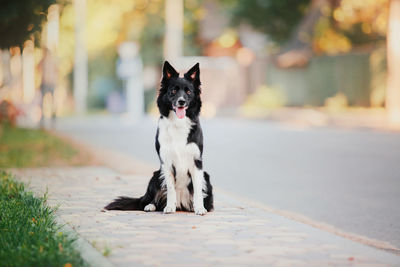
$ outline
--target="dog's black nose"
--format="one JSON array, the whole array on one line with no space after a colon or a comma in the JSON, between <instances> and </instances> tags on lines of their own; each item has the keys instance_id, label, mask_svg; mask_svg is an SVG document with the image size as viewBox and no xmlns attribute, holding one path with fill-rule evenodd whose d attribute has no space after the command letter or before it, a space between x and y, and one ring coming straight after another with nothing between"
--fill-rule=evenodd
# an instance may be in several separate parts
<instances>
[{"instance_id":1,"label":"dog's black nose","mask_svg":"<svg viewBox=\"0 0 400 267\"><path fill-rule=\"evenodd\" d=\"M180 106L184 106L186 103L186 101L184 100L178 100L179 107Z\"/></svg>"}]
</instances>

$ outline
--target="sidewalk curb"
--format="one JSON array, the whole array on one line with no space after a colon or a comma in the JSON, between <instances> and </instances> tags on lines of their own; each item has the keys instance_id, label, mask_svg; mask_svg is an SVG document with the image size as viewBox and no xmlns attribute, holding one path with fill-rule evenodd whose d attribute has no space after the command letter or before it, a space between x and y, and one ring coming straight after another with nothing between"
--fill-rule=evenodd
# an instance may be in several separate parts
<instances>
[{"instance_id":1,"label":"sidewalk curb","mask_svg":"<svg viewBox=\"0 0 400 267\"><path fill-rule=\"evenodd\" d=\"M260 209L286 218L293 221L307 225L312 227L352 241L358 243L394 254L400 256L400 248L398 248L389 243L348 232L342 230L326 223L316 221L304 215L289 211L285 210L281 210L253 200L233 194L216 187L216 191L232 199L234 199L247 205L255 207Z\"/></svg>"},{"instance_id":2,"label":"sidewalk curb","mask_svg":"<svg viewBox=\"0 0 400 267\"><path fill-rule=\"evenodd\" d=\"M85 239L80 236L75 230L57 215L55 218L58 225L60 225L63 232L75 239L74 246L79 252L81 256L84 260L86 262L91 266L102 267L112 267L116 265L114 265Z\"/></svg>"},{"instance_id":3,"label":"sidewalk curb","mask_svg":"<svg viewBox=\"0 0 400 267\"><path fill-rule=\"evenodd\" d=\"M61 232L66 234L75 240L73 243L74 247L80 254L83 260L91 266L107 267L111 267L115 266L104 256L85 239L81 237L81 235L72 228L68 223L63 220L56 209L54 218L56 223L60 228ZM24 183L31 192L33 192L36 197L41 197L43 196L31 187L30 183ZM7 170L14 174L14 178L21 182L20 175L15 175L16 168L11 168Z\"/></svg>"}]
</instances>

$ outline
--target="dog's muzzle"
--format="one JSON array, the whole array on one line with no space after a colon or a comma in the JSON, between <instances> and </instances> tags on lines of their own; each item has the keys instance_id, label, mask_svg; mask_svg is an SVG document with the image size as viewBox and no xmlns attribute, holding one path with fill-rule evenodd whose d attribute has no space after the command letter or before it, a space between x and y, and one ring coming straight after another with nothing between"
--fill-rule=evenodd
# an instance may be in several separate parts
<instances>
[{"instance_id":1,"label":"dog's muzzle","mask_svg":"<svg viewBox=\"0 0 400 267\"><path fill-rule=\"evenodd\" d=\"M174 110L176 114L179 119L183 119L185 117L186 113L187 106L186 105L186 100L181 97L177 100L176 106L175 104L174 109Z\"/></svg>"}]
</instances>

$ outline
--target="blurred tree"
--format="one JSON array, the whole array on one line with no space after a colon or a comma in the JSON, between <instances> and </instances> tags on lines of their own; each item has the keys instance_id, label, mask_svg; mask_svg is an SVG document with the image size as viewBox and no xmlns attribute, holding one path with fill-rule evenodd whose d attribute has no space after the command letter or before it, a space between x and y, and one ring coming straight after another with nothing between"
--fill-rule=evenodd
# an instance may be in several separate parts
<instances>
[{"instance_id":1,"label":"blurred tree","mask_svg":"<svg viewBox=\"0 0 400 267\"><path fill-rule=\"evenodd\" d=\"M235 0L221 0L222 3L229 8L233 24L237 25L243 22L252 25L255 29L265 33L276 42L281 43L288 39L293 30L306 13L311 0L278 0L280 1L272 0L249 0L245 1Z\"/></svg>"},{"instance_id":2,"label":"blurred tree","mask_svg":"<svg viewBox=\"0 0 400 267\"><path fill-rule=\"evenodd\" d=\"M386 38L386 34L388 14L388 8L389 0L366 0L362 1L344 0L329 0L320 8L323 15L318 21L314 28L313 48L315 52L333 54L341 52L347 52L354 48L383 46Z\"/></svg>"},{"instance_id":3,"label":"blurred tree","mask_svg":"<svg viewBox=\"0 0 400 267\"><path fill-rule=\"evenodd\" d=\"M46 18L48 7L56 2L56 0L26 0L22 1L8 0L0 0L0 48L8 48L14 46L18 46L22 47L25 41L30 38L33 34L41 32L42 23Z\"/></svg>"},{"instance_id":4,"label":"blurred tree","mask_svg":"<svg viewBox=\"0 0 400 267\"><path fill-rule=\"evenodd\" d=\"M385 42L387 24L389 0L365 0L361 1L347 0L251 0L247 1L233 0L219 0L229 8L232 24L246 23L251 25L257 30L267 34L273 40L280 44L289 43L286 47L290 49L298 49L306 46L311 47L314 52L333 54L343 52L347 52L354 47L381 45Z\"/></svg>"}]
</instances>

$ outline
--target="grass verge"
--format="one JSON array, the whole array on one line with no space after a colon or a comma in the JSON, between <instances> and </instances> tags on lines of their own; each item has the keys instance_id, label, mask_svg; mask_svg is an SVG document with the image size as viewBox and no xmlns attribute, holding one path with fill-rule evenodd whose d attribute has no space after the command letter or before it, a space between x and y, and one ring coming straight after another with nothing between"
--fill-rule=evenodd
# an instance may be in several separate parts
<instances>
[{"instance_id":1,"label":"grass verge","mask_svg":"<svg viewBox=\"0 0 400 267\"><path fill-rule=\"evenodd\" d=\"M26 191L23 184L13 180L10 174L0 170L0 260L1 266L87 266L77 251L73 247L74 239L67 235L62 233L60 227L55 221L55 210L46 205L46 197L40 198L34 197L31 192Z\"/></svg>"},{"instance_id":2,"label":"grass verge","mask_svg":"<svg viewBox=\"0 0 400 267\"><path fill-rule=\"evenodd\" d=\"M28 167L57 166L80 165L90 165L91 160L89 154L77 149L70 144L51 134L43 130L28 129L13 127L7 124L0 124L0 168L6 168L17 167L15 168Z\"/></svg>"}]
</instances>

